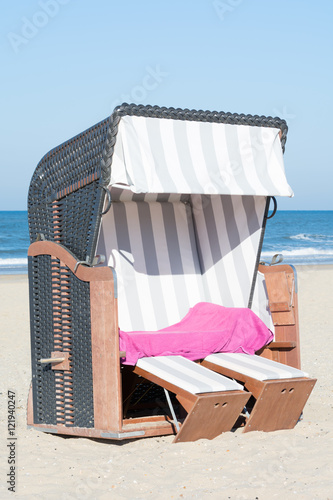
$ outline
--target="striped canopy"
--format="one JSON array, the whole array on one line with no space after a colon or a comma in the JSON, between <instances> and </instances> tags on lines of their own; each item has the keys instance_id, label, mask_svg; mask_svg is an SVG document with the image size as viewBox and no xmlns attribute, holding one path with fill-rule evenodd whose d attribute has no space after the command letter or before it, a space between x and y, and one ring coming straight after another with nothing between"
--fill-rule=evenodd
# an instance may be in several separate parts
<instances>
[{"instance_id":1,"label":"striped canopy","mask_svg":"<svg viewBox=\"0 0 333 500\"><path fill-rule=\"evenodd\" d=\"M293 192L286 179L283 161L283 155L278 128L256 126L168 119L137 116L124 116L120 119L112 163L110 185L128 186L135 193L227 194L232 195L283 196L293 196Z\"/></svg>"}]
</instances>

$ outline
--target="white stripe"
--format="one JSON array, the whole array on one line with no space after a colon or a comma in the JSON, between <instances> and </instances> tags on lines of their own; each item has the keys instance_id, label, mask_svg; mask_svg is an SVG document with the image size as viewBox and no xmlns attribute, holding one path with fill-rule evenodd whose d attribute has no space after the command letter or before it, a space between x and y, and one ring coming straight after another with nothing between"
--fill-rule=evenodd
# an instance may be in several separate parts
<instances>
[{"instance_id":1,"label":"white stripe","mask_svg":"<svg viewBox=\"0 0 333 500\"><path fill-rule=\"evenodd\" d=\"M114 218L113 208L111 205L111 208L107 214L103 217L103 228L105 247L107 251L108 265L114 268L117 274L118 311L118 319L120 328L126 330L127 328L131 329L130 316L126 295L126 290L124 284L124 279L126 283L126 271L122 265L123 260L116 249L118 248L117 237Z\"/></svg>"},{"instance_id":2,"label":"white stripe","mask_svg":"<svg viewBox=\"0 0 333 500\"><path fill-rule=\"evenodd\" d=\"M158 193L164 191L163 187L159 178L158 179L157 170L155 167L155 163L156 161L153 154L154 146L150 143L150 139L148 134L147 125L147 118L141 117L137 117L133 116L131 118L133 122L136 129L139 140L139 145L142 159L145 170L148 189L150 192L154 191Z\"/></svg>"},{"instance_id":3,"label":"white stripe","mask_svg":"<svg viewBox=\"0 0 333 500\"><path fill-rule=\"evenodd\" d=\"M133 168L133 159L135 164L135 159L133 156L131 149L131 142L128 138L129 125L126 122L126 120L120 120L118 128L117 141L120 134L122 143L123 150L124 166L124 170L127 175L122 174L119 180L113 175L113 183L119 183L124 182L123 178L128 177L127 182L131 187L136 184L135 180L136 176L135 170Z\"/></svg>"},{"instance_id":4,"label":"white stripe","mask_svg":"<svg viewBox=\"0 0 333 500\"><path fill-rule=\"evenodd\" d=\"M263 273L257 272L255 287L251 309L265 324L269 328L274 335L275 333L275 328L270 310L268 304L268 298L265 287L265 278Z\"/></svg>"},{"instance_id":5,"label":"white stripe","mask_svg":"<svg viewBox=\"0 0 333 500\"><path fill-rule=\"evenodd\" d=\"M188 299L191 306L192 306L204 299L204 291L202 287L202 280L201 274L197 276L195 265L193 258L190 236L190 230L187 218L186 206L183 204L178 204L177 210L175 205L175 212L176 227L181 255L182 264L184 272L185 284ZM193 231L193 226L191 226L191 227Z\"/></svg>"},{"instance_id":6,"label":"white stripe","mask_svg":"<svg viewBox=\"0 0 333 500\"><path fill-rule=\"evenodd\" d=\"M222 180L225 186L225 190L221 189L221 194L226 194L231 193L236 195L243 194L243 190L236 180L242 178L242 165L240 165L234 160L230 159L226 137L226 131L229 127L233 127L233 125L226 125L222 128L219 124L213 123L212 126L213 137L216 155L219 165Z\"/></svg>"},{"instance_id":7,"label":"white stripe","mask_svg":"<svg viewBox=\"0 0 333 500\"><path fill-rule=\"evenodd\" d=\"M260 131L256 127L251 130L251 136L249 127L237 127L238 137L241 151L243 152L242 157L244 175L252 188L255 194L268 195L270 191L260 180L266 175L266 157L263 143L262 145ZM255 141L253 142L252 135L255 135ZM259 177L258 172L259 171L262 177Z\"/></svg>"},{"instance_id":8,"label":"white stripe","mask_svg":"<svg viewBox=\"0 0 333 500\"><path fill-rule=\"evenodd\" d=\"M225 214L223 210L222 199L223 198L219 197L219 202L221 211L218 218L216 216L214 210L215 219L219 225L221 229L219 233L219 237L220 241L224 239L226 240L225 245L228 245L229 250L223 257L223 265L225 270L227 282L226 287L227 285L230 297L230 303L228 306L238 307L242 307L243 303L243 295L238 278L236 269L237 263L234 255L237 249L231 251L230 244L227 233L227 227L225 218ZM234 206L233 197L232 196L231 199Z\"/></svg>"},{"instance_id":9,"label":"white stripe","mask_svg":"<svg viewBox=\"0 0 333 500\"><path fill-rule=\"evenodd\" d=\"M132 310L132 306L129 302L128 291L128 287L133 286L134 277L132 267L117 250L113 250L109 260L109 266L114 262L117 275L118 301L118 320L120 328L125 331L132 330L132 321L133 317Z\"/></svg>"},{"instance_id":10,"label":"white stripe","mask_svg":"<svg viewBox=\"0 0 333 500\"><path fill-rule=\"evenodd\" d=\"M157 203L150 209L156 252L160 274L159 279L161 283L161 287L163 296L163 302L166 306L166 311L168 316L169 324L167 325L163 325L157 320L157 325L158 329L165 327L177 322L182 317L176 297L175 284L171 275L170 258L167 243L161 204ZM150 307L156 307L153 303Z\"/></svg>"},{"instance_id":11,"label":"white stripe","mask_svg":"<svg viewBox=\"0 0 333 500\"><path fill-rule=\"evenodd\" d=\"M136 282L139 298L139 303L136 307L140 306L145 323L143 327L147 330L157 330L156 310L152 306L154 303L150 285L149 284L149 276L144 272L137 272L134 266L134 279ZM129 225L129 235L131 248L135 250L135 254L136 258L140 257L142 265L145 269L144 250L142 240L142 235L140 231L140 223L138 211L138 207L136 203L125 203L127 218ZM135 304L131 306L135 307Z\"/></svg>"},{"instance_id":12,"label":"white stripe","mask_svg":"<svg viewBox=\"0 0 333 500\"><path fill-rule=\"evenodd\" d=\"M210 124L191 121L193 122L186 122L186 129L188 144L188 148L190 152L192 164L198 181L202 188L202 193L213 194L217 194L218 190L216 186L216 181L210 178L209 171L209 166L206 162L203 152L200 131L200 127L206 126L210 126Z\"/></svg>"},{"instance_id":13,"label":"white stripe","mask_svg":"<svg viewBox=\"0 0 333 500\"><path fill-rule=\"evenodd\" d=\"M184 176L180 165L174 133L173 120L164 119L160 119L159 122L161 136L163 147L163 153L165 157L165 160L168 166L168 171L173 180L174 183L177 187L176 192L181 193L190 193L191 189L190 185L188 181Z\"/></svg>"},{"instance_id":14,"label":"white stripe","mask_svg":"<svg viewBox=\"0 0 333 500\"><path fill-rule=\"evenodd\" d=\"M278 194L282 196L286 196L286 192L290 197L294 195L292 190L288 184L286 179L283 158L283 154L280 140L279 135L280 129L269 129L269 134L267 130L262 130L262 134L268 135L271 134L273 137L273 141L270 145L267 139L265 142L265 149L267 160L268 169L268 173L277 189Z\"/></svg>"}]
</instances>

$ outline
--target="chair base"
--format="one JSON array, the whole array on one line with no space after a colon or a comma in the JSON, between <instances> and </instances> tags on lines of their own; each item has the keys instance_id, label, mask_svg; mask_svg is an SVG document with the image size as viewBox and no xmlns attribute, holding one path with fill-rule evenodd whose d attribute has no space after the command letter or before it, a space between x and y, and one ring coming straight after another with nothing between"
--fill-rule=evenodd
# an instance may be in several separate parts
<instances>
[{"instance_id":1,"label":"chair base","mask_svg":"<svg viewBox=\"0 0 333 500\"><path fill-rule=\"evenodd\" d=\"M212 439L224 432L230 431L234 426L239 416L250 397L250 394L244 391L229 391L226 393L214 393L195 395L195 400L173 442L176 443L180 442L193 441L200 439ZM182 398L177 399L182 403Z\"/></svg>"},{"instance_id":2,"label":"chair base","mask_svg":"<svg viewBox=\"0 0 333 500\"><path fill-rule=\"evenodd\" d=\"M178 397L180 403L186 408L191 407L183 423L179 422L180 429L177 434L175 423L167 416L161 415L133 418L123 420L121 429L110 430L106 429L71 427L60 425L38 424L33 423L32 398L31 388L28 399L28 428L33 428L37 431L62 435L104 439L116 441L175 434L174 443L192 441L199 439L212 439L223 432L228 431L232 428L250 396L249 393L240 391L221 393L182 396Z\"/></svg>"},{"instance_id":3,"label":"chair base","mask_svg":"<svg viewBox=\"0 0 333 500\"><path fill-rule=\"evenodd\" d=\"M273 380L261 382L261 386L256 398L256 402L245 425L244 432L255 431L255 430L268 432L277 430L290 429L294 428L298 421L305 405L316 382L316 379L297 379ZM248 388L252 385L248 383Z\"/></svg>"},{"instance_id":4,"label":"chair base","mask_svg":"<svg viewBox=\"0 0 333 500\"><path fill-rule=\"evenodd\" d=\"M302 377L298 378L260 381L222 367L207 361L201 363L208 368L226 376L232 377L244 384L245 389L251 392L255 402L245 425L243 432L256 431L263 431L268 432L277 430L290 429L294 428L300 416L316 382L316 379Z\"/></svg>"}]
</instances>

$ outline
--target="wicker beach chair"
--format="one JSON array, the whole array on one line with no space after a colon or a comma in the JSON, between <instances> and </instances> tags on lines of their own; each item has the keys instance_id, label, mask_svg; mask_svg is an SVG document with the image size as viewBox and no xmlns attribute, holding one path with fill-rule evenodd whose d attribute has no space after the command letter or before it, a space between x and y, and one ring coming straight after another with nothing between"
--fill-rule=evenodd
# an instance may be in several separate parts
<instances>
[{"instance_id":1,"label":"wicker beach chair","mask_svg":"<svg viewBox=\"0 0 333 500\"><path fill-rule=\"evenodd\" d=\"M252 309L275 334L275 340L268 345L257 345L260 356L300 369L297 311L297 293L294 270L287 266L258 266L271 197L293 195L284 175L282 159L287 130L285 122L277 118L129 105L121 105L110 117L51 151L39 162L30 184L28 206L30 236L29 267L31 326L32 381L28 409L28 424L41 430L63 434L120 439L176 433L175 441L211 438L233 427L250 397L256 400L252 413L258 412L257 420L267 419L267 408L261 418L257 386L243 379L241 372L234 369L230 380L230 371L214 367L208 352L200 356L211 370L193 361L198 359L188 346L177 345L161 356L157 351L146 357L143 350L135 361L130 360L131 347L125 340L133 338L125 332L158 332L180 321L196 304L210 303L229 308ZM302 375L305 383L290 388L299 402L296 413L300 414L315 381ZM294 413L275 426L288 428L295 419ZM159 410L163 405L168 407L167 414ZM291 413L286 404L284 414Z\"/></svg>"}]
</instances>

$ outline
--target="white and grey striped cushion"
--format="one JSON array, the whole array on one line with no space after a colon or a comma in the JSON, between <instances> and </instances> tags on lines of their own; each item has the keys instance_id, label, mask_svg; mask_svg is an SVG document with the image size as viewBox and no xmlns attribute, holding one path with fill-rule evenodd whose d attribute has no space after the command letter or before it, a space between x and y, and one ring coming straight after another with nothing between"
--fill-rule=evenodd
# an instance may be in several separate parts
<instances>
[{"instance_id":1,"label":"white and grey striped cushion","mask_svg":"<svg viewBox=\"0 0 333 500\"><path fill-rule=\"evenodd\" d=\"M139 359L136 366L164 380L193 394L212 392L218 392L239 390L243 390L243 386L228 378L218 374L183 357L179 356L158 356Z\"/></svg>"},{"instance_id":2,"label":"white and grey striped cushion","mask_svg":"<svg viewBox=\"0 0 333 500\"><path fill-rule=\"evenodd\" d=\"M300 370L256 355L249 355L242 353L219 353L217 354L212 354L206 357L205 360L216 365L238 372L242 374L261 381L267 380L297 378L304 377L308 377L308 374Z\"/></svg>"}]
</instances>

